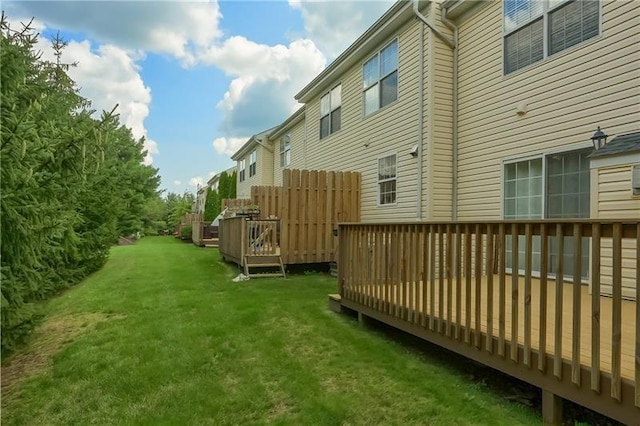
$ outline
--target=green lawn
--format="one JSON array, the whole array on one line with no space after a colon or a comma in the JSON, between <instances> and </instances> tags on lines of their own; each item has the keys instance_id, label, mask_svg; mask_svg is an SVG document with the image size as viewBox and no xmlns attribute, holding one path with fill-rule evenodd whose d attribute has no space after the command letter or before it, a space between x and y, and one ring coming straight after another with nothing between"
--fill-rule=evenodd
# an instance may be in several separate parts
<instances>
[{"instance_id":1,"label":"green lawn","mask_svg":"<svg viewBox=\"0 0 640 426\"><path fill-rule=\"evenodd\" d=\"M216 250L197 248L166 236L143 239L137 245L114 248L109 263L85 282L48 303L45 321L30 346L3 363L2 424L249 424L254 423L303 424L540 424L538 414L501 398L443 364L359 325L355 320L327 310L327 294L336 291L336 280L326 275L304 274L282 279L255 279L237 284L230 280L238 273L235 267L222 263Z\"/></svg>"}]
</instances>

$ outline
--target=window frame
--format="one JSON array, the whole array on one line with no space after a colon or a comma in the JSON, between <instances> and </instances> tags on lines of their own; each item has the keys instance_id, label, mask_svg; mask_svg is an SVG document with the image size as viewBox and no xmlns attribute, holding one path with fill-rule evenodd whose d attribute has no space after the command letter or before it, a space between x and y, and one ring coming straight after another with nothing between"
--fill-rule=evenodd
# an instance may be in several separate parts
<instances>
[{"instance_id":1,"label":"window frame","mask_svg":"<svg viewBox=\"0 0 640 426\"><path fill-rule=\"evenodd\" d=\"M640 164L632 164L631 169L631 194L632 198L640 198Z\"/></svg>"},{"instance_id":2,"label":"window frame","mask_svg":"<svg viewBox=\"0 0 640 426\"><path fill-rule=\"evenodd\" d=\"M399 98L399 83L400 79L399 66L400 54L399 37L394 37L393 39L384 45L372 55L366 58L361 67L362 89L362 116L366 118L385 108L397 102ZM385 105L382 105L382 90L380 89L382 85L382 81L394 73L396 73L396 96L394 100ZM395 43L396 45L396 67L392 70L381 76L381 64L380 57L382 52ZM378 75L375 83L365 87L364 76L364 70L366 65L374 59L377 59L378 63ZM366 105L366 92L376 86L378 87L378 97L377 107L374 111L367 112Z\"/></svg>"},{"instance_id":3,"label":"window frame","mask_svg":"<svg viewBox=\"0 0 640 426\"><path fill-rule=\"evenodd\" d=\"M246 178L246 171L245 173L246 167L246 158L244 158L238 161L239 165L238 164L239 172L238 174L239 178L239 182L244 182Z\"/></svg>"},{"instance_id":4,"label":"window frame","mask_svg":"<svg viewBox=\"0 0 640 426\"><path fill-rule=\"evenodd\" d=\"M338 132L342 129L342 113L342 84L343 83L339 82L323 93L320 97L320 114L319 137L320 140L327 138ZM336 108L332 108L332 94L336 88L340 87L340 104ZM322 113L322 100L328 96L329 109L327 113L325 114ZM333 123L333 119L334 113L338 113L340 116L340 125L338 129L334 129ZM328 118L329 126L329 130L327 134L323 136L322 123L324 118Z\"/></svg>"},{"instance_id":5,"label":"window frame","mask_svg":"<svg viewBox=\"0 0 640 426\"><path fill-rule=\"evenodd\" d=\"M257 173L257 150L255 149L250 153L249 160L249 177L255 176Z\"/></svg>"},{"instance_id":6,"label":"window frame","mask_svg":"<svg viewBox=\"0 0 640 426\"><path fill-rule=\"evenodd\" d=\"M397 206L398 202L398 152L392 152L381 156L377 158L376 163L376 182L377 194L376 201L377 207L382 207ZM395 157L395 174L393 178L380 179L380 161L387 158L392 156ZM395 181L395 190L394 201L391 203L381 203L381 194L380 190L381 188L381 183L389 182L391 181Z\"/></svg>"},{"instance_id":7,"label":"window frame","mask_svg":"<svg viewBox=\"0 0 640 426\"><path fill-rule=\"evenodd\" d=\"M566 6L568 3L582 0L530 0L533 2L542 2L542 8L541 14L531 18L509 30L505 29L505 10L507 2L502 0L502 18L501 22L502 30L502 74L504 78L537 65L543 63L549 59L565 53L598 39L602 34L602 0L586 0L589 1L598 1L598 34L552 54L550 54L550 35L549 16L554 12ZM543 24L542 35L543 50L541 59L511 71L507 72L506 65L506 39L507 37L532 24L541 19Z\"/></svg>"},{"instance_id":8,"label":"window frame","mask_svg":"<svg viewBox=\"0 0 640 426\"><path fill-rule=\"evenodd\" d=\"M288 167L291 163L291 137L290 133L287 133L280 138L280 168Z\"/></svg>"},{"instance_id":9,"label":"window frame","mask_svg":"<svg viewBox=\"0 0 640 426\"><path fill-rule=\"evenodd\" d=\"M501 209L501 220L529 220L552 219L549 214L548 201L549 194L548 189L549 182L548 169L548 158L554 155L574 154L592 149L590 142L575 145L563 147L531 155L506 159L502 161L500 179L501 177L501 193L500 197ZM505 219L505 200L506 196L505 175L506 167L509 165L539 159L541 162L542 184L541 193L541 216L538 218L524 219L526 218L514 219ZM582 284L588 283L590 279L590 273L587 269L587 275L581 277ZM551 272L551 264L548 273L548 277L555 278L555 273ZM524 270L519 263L518 274L520 275L524 274ZM540 272L533 270L533 276L540 277ZM570 274L565 274L565 280L573 279ZM512 267L506 267L507 273L512 273ZM556 218L556 220L570 220L570 218ZM549 254L551 254L551 241L549 244ZM587 218L591 217L591 211ZM592 188L589 188L590 195Z\"/></svg>"}]
</instances>

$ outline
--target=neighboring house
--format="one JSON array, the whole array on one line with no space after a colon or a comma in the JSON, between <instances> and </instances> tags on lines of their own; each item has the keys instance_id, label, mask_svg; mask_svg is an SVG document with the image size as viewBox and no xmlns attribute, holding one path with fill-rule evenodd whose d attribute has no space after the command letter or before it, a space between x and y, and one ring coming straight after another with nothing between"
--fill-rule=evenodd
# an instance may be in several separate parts
<instances>
[{"instance_id":1,"label":"neighboring house","mask_svg":"<svg viewBox=\"0 0 640 426\"><path fill-rule=\"evenodd\" d=\"M273 164L274 150L267 137L274 128L263 131L253 136L232 156L232 160L236 161L237 165L237 198L250 198L251 187L257 185L273 185L274 174L273 169Z\"/></svg>"},{"instance_id":2,"label":"neighboring house","mask_svg":"<svg viewBox=\"0 0 640 426\"><path fill-rule=\"evenodd\" d=\"M273 185L282 186L283 170L292 168L301 169L306 169L306 143L305 108L301 107L280 125L271 131L268 137L274 152L273 159Z\"/></svg>"},{"instance_id":3,"label":"neighboring house","mask_svg":"<svg viewBox=\"0 0 640 426\"><path fill-rule=\"evenodd\" d=\"M200 213L200 214L204 213L205 206L208 187L209 186L198 186L195 202L195 207L191 210L193 210L193 213Z\"/></svg>"}]
</instances>

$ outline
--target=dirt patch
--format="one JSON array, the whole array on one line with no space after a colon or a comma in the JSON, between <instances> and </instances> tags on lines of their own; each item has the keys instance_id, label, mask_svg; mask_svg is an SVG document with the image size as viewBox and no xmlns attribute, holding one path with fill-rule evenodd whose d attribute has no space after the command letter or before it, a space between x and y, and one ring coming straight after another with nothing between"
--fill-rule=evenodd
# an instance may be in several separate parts
<instances>
[{"instance_id":1,"label":"dirt patch","mask_svg":"<svg viewBox=\"0 0 640 426\"><path fill-rule=\"evenodd\" d=\"M1 367L1 391L3 396L7 395L14 384L48 369L52 364L54 355L80 335L90 332L99 323L111 320L123 319L127 315L107 313L83 313L53 317L47 320L35 330L30 343L27 347L12 355Z\"/></svg>"}]
</instances>

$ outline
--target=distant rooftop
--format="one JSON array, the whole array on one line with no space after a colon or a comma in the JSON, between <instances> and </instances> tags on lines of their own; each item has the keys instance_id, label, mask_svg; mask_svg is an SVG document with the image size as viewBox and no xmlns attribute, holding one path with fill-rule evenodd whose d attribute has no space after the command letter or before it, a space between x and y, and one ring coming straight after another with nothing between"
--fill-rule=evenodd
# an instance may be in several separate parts
<instances>
[{"instance_id":1,"label":"distant rooftop","mask_svg":"<svg viewBox=\"0 0 640 426\"><path fill-rule=\"evenodd\" d=\"M635 152L640 151L640 132L636 132L627 134L615 136L611 141L604 146L593 153L588 157L593 158Z\"/></svg>"}]
</instances>

